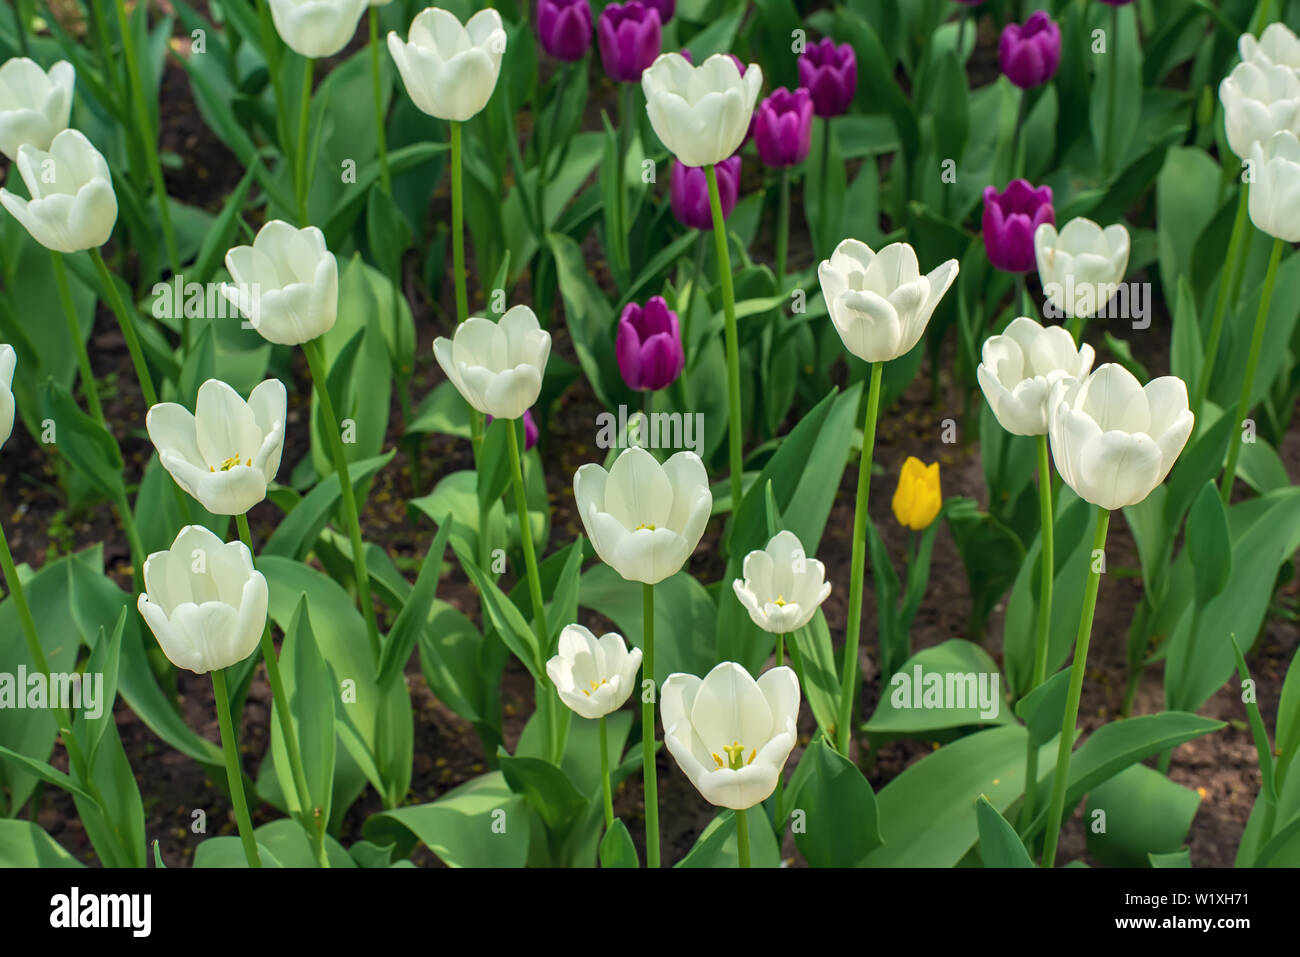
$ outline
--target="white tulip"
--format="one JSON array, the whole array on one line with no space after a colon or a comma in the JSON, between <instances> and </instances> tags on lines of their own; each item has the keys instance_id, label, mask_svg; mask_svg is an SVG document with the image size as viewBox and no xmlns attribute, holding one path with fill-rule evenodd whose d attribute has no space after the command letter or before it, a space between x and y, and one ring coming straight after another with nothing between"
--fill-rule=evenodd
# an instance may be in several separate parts
<instances>
[{"instance_id":1,"label":"white tulip","mask_svg":"<svg viewBox=\"0 0 1300 957\"><path fill-rule=\"evenodd\" d=\"M1250 155L1254 179L1249 191L1248 207L1251 220L1258 229L1278 239L1291 243L1300 241L1300 139L1290 131L1280 131L1263 143L1253 143Z\"/></svg>"},{"instance_id":2,"label":"white tulip","mask_svg":"<svg viewBox=\"0 0 1300 957\"><path fill-rule=\"evenodd\" d=\"M451 340L441 336L434 341L435 358L455 387L473 408L495 418L517 419L537 401L551 345L549 333L541 329L535 313L527 306L520 305L510 308L497 323L482 317L473 317L458 325Z\"/></svg>"},{"instance_id":3,"label":"white tulip","mask_svg":"<svg viewBox=\"0 0 1300 957\"><path fill-rule=\"evenodd\" d=\"M661 710L666 746L684 772L705 799L716 806L745 810L763 801L773 793L782 770L796 742L796 724L800 701L800 686L795 674L789 667L772 668L755 681L743 667L733 662L721 662L704 678L679 673L671 674L662 687Z\"/></svg>"},{"instance_id":4,"label":"white tulip","mask_svg":"<svg viewBox=\"0 0 1300 957\"><path fill-rule=\"evenodd\" d=\"M145 562L143 572L145 591L138 596L138 609L170 661L178 667L200 674L225 668L244 660L256 649L266 623L269 595L265 577L254 569L251 552L239 541L226 543L202 526L190 525L182 529L169 550L152 553Z\"/></svg>"},{"instance_id":5,"label":"white tulip","mask_svg":"<svg viewBox=\"0 0 1300 957\"><path fill-rule=\"evenodd\" d=\"M558 641L558 653L547 662L546 669L562 701L572 710L584 718L598 719L618 710L628 699L635 687L635 676L641 664L642 651L635 648L629 651L622 636L611 632L597 638L588 628L575 624L563 628Z\"/></svg>"},{"instance_id":6,"label":"white tulip","mask_svg":"<svg viewBox=\"0 0 1300 957\"><path fill-rule=\"evenodd\" d=\"M409 96L419 109L430 116L451 121L467 121L483 110L495 89L507 40L500 15L495 9L484 9L474 14L463 26L455 15L441 8L429 7L417 15L411 23L408 42L403 42L396 32L388 33L388 48L397 66Z\"/></svg>"},{"instance_id":7,"label":"white tulip","mask_svg":"<svg viewBox=\"0 0 1300 957\"><path fill-rule=\"evenodd\" d=\"M256 386L246 403L226 382L209 378L198 390L195 414L175 402L156 403L147 413L145 425L163 466L179 486L213 514L236 515L244 514L265 498L268 483L274 479L280 465L285 435L287 400L285 385L278 379L268 379Z\"/></svg>"},{"instance_id":8,"label":"white tulip","mask_svg":"<svg viewBox=\"0 0 1300 957\"><path fill-rule=\"evenodd\" d=\"M16 406L12 390L12 383L16 362L16 352L9 344L0 344L0 447L11 437L14 422Z\"/></svg>"},{"instance_id":9,"label":"white tulip","mask_svg":"<svg viewBox=\"0 0 1300 957\"><path fill-rule=\"evenodd\" d=\"M846 239L839 244L830 258L819 265L818 277L830 316L846 348L853 354L867 362L889 361L906 354L919 342L936 307L958 273L958 263L954 258L946 261L925 276L921 276L913 247L906 243L893 243L874 253L866 244L854 239Z\"/></svg>"},{"instance_id":10,"label":"white tulip","mask_svg":"<svg viewBox=\"0 0 1300 957\"><path fill-rule=\"evenodd\" d=\"M72 104L76 72L68 61L58 61L46 72L33 61L25 57L16 57L5 62L0 68L0 153L16 162L19 147L28 144L39 150L48 150L55 135L67 128Z\"/></svg>"},{"instance_id":11,"label":"white tulip","mask_svg":"<svg viewBox=\"0 0 1300 957\"><path fill-rule=\"evenodd\" d=\"M327 249L323 233L315 226L298 229L283 221L275 220L266 223L256 235L253 245L234 247L226 253L225 264L235 282L221 286L221 293L238 308L260 334L273 344L298 345L317 338L333 327L337 317L338 293L338 272L336 258Z\"/></svg>"},{"instance_id":12,"label":"white tulip","mask_svg":"<svg viewBox=\"0 0 1300 957\"><path fill-rule=\"evenodd\" d=\"M354 36L360 17L367 7L367 0L268 0L276 30L286 45L302 56L312 58L329 58L341 51Z\"/></svg>"},{"instance_id":13,"label":"white tulip","mask_svg":"<svg viewBox=\"0 0 1300 957\"><path fill-rule=\"evenodd\" d=\"M1253 144L1269 139L1274 133L1283 130L1300 132L1300 78L1293 69L1272 62L1264 57L1238 64L1220 84L1219 94L1224 110L1225 133L1230 147L1239 158L1249 158Z\"/></svg>"},{"instance_id":14,"label":"white tulip","mask_svg":"<svg viewBox=\"0 0 1300 957\"><path fill-rule=\"evenodd\" d=\"M1252 33L1243 34L1239 39L1238 49L1242 60L1255 62L1261 59L1296 70L1300 70L1300 40L1290 29L1280 22L1276 22L1269 24L1257 40Z\"/></svg>"},{"instance_id":15,"label":"white tulip","mask_svg":"<svg viewBox=\"0 0 1300 957\"><path fill-rule=\"evenodd\" d=\"M735 593L757 627L774 634L790 634L808 623L831 591L831 584L825 581L825 567L819 560L808 558L798 537L790 531L781 531L769 541L765 549L751 551L743 561L743 578L732 581Z\"/></svg>"},{"instance_id":16,"label":"white tulip","mask_svg":"<svg viewBox=\"0 0 1300 957\"><path fill-rule=\"evenodd\" d=\"M679 571L698 545L711 512L712 497L705 468L698 455L689 451L678 452L661 465L647 450L633 445L620 454L609 471L594 463L580 467L574 476L574 493L582 522L598 556L627 580L654 585Z\"/></svg>"},{"instance_id":17,"label":"white tulip","mask_svg":"<svg viewBox=\"0 0 1300 957\"><path fill-rule=\"evenodd\" d=\"M19 147L16 163L31 199L25 199L5 189L0 189L0 202L27 230L36 241L50 250L63 253L72 253L101 246L109 239L117 218L118 207L110 171L104 158L81 132L67 128L54 137L47 152L26 143Z\"/></svg>"},{"instance_id":18,"label":"white tulip","mask_svg":"<svg viewBox=\"0 0 1300 957\"><path fill-rule=\"evenodd\" d=\"M1052 223L1041 223L1033 236L1038 273L1047 299L1057 315L1071 318L1092 316L1110 300L1126 273L1130 254L1130 236L1123 224L1114 224L1104 229L1084 216L1070 220L1059 232Z\"/></svg>"},{"instance_id":19,"label":"white tulip","mask_svg":"<svg viewBox=\"0 0 1300 957\"><path fill-rule=\"evenodd\" d=\"M1163 481L1188 440L1194 424L1194 414L1189 410L1186 384L1176 376L1157 377L1143 388L1135 377L1120 365L1107 363L1085 379L1061 379L1053 386L1050 443L1056 470L1076 494L1092 504L1112 510L1140 503Z\"/></svg>"},{"instance_id":20,"label":"white tulip","mask_svg":"<svg viewBox=\"0 0 1300 957\"><path fill-rule=\"evenodd\" d=\"M646 99L648 115L655 133L680 162L689 167L702 167L718 163L734 154L744 141L762 84L762 71L757 64L747 65L743 77L735 62L725 54L713 54L696 68L679 53L663 53L642 73L642 86Z\"/></svg>"},{"instance_id":21,"label":"white tulip","mask_svg":"<svg viewBox=\"0 0 1300 957\"><path fill-rule=\"evenodd\" d=\"M1088 375L1095 357L1093 348L1085 343L1076 349L1073 338L1067 330L1058 326L1044 328L1028 317L1018 317L1009 324L1002 334L992 336L983 344L980 364L977 368L977 379L992 411L1003 428L1012 434L1031 436L1047 434L1049 429L1049 401L1055 383L1066 378L1082 379Z\"/></svg>"}]
</instances>

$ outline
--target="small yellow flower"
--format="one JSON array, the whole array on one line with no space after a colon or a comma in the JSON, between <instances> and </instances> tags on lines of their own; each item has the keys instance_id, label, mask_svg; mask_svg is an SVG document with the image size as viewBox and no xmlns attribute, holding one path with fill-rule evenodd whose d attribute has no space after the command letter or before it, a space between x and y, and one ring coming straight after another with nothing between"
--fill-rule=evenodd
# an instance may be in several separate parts
<instances>
[{"instance_id":1,"label":"small yellow flower","mask_svg":"<svg viewBox=\"0 0 1300 957\"><path fill-rule=\"evenodd\" d=\"M938 462L927 466L917 458L909 456L903 465L892 503L894 515L900 524L917 531L926 529L937 516L942 503Z\"/></svg>"}]
</instances>

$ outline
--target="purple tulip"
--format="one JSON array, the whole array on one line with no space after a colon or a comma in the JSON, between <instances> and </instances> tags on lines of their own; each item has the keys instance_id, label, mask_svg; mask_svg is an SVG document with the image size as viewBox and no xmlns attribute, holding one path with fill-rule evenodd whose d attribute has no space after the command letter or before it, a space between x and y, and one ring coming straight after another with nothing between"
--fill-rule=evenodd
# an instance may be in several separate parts
<instances>
[{"instance_id":1,"label":"purple tulip","mask_svg":"<svg viewBox=\"0 0 1300 957\"><path fill-rule=\"evenodd\" d=\"M796 165L806 159L810 149L813 113L812 96L803 86L792 92L783 87L776 90L760 103L754 115L753 130L757 152L761 160L770 167L781 168Z\"/></svg>"},{"instance_id":2,"label":"purple tulip","mask_svg":"<svg viewBox=\"0 0 1300 957\"><path fill-rule=\"evenodd\" d=\"M713 223L706 174L703 168L685 166L674 159L670 177L670 192L672 212L677 220L688 227L704 230L713 229ZM715 166L721 208L724 221L734 209L738 199L741 159L739 155L733 155Z\"/></svg>"},{"instance_id":3,"label":"purple tulip","mask_svg":"<svg viewBox=\"0 0 1300 957\"><path fill-rule=\"evenodd\" d=\"M836 116L846 112L856 92L857 80L856 58L852 47L846 43L837 47L831 38L825 38L817 43L808 45L798 59L800 85L808 89L811 95L816 115L824 117Z\"/></svg>"},{"instance_id":4,"label":"purple tulip","mask_svg":"<svg viewBox=\"0 0 1300 957\"><path fill-rule=\"evenodd\" d=\"M547 53L557 59L570 62L580 60L590 46L592 35L592 15L588 0L539 0L537 11L537 31L540 44Z\"/></svg>"},{"instance_id":5,"label":"purple tulip","mask_svg":"<svg viewBox=\"0 0 1300 957\"><path fill-rule=\"evenodd\" d=\"M1009 23L1002 32L999 45L999 57L1002 71L1015 85L1023 89L1029 89L1042 85L1054 76L1059 65L1061 53L1061 36L1059 28L1046 12L1040 10L1031 15L1023 25Z\"/></svg>"},{"instance_id":6,"label":"purple tulip","mask_svg":"<svg viewBox=\"0 0 1300 957\"><path fill-rule=\"evenodd\" d=\"M675 312L669 310L663 296L653 296L643 307L630 302L621 313L616 340L616 356L623 378L630 388L640 391L655 391L665 388L677 379L686 365L678 318Z\"/></svg>"},{"instance_id":7,"label":"purple tulip","mask_svg":"<svg viewBox=\"0 0 1300 957\"><path fill-rule=\"evenodd\" d=\"M630 83L639 82L642 74L661 52L661 22L659 14L653 7L642 4L639 0L632 0L625 4L612 3L605 7L599 18L596 31L603 65L608 75L617 82Z\"/></svg>"},{"instance_id":8,"label":"purple tulip","mask_svg":"<svg viewBox=\"0 0 1300 957\"><path fill-rule=\"evenodd\" d=\"M531 413L531 409L526 409L524 415L525 451L531 450L537 443L539 436L539 429ZM488 415L485 422L489 425L494 421L494 416Z\"/></svg>"},{"instance_id":9,"label":"purple tulip","mask_svg":"<svg viewBox=\"0 0 1300 957\"><path fill-rule=\"evenodd\" d=\"M985 188L982 227L987 256L991 264L999 270L1012 273L1024 273L1035 269L1034 233L1041 223L1055 223L1051 186L1034 187L1025 179L1014 179L1001 194L991 185Z\"/></svg>"},{"instance_id":10,"label":"purple tulip","mask_svg":"<svg viewBox=\"0 0 1300 957\"><path fill-rule=\"evenodd\" d=\"M653 8L659 15L661 24L667 24L670 19L674 16L676 3L675 0L643 0L646 6Z\"/></svg>"}]
</instances>

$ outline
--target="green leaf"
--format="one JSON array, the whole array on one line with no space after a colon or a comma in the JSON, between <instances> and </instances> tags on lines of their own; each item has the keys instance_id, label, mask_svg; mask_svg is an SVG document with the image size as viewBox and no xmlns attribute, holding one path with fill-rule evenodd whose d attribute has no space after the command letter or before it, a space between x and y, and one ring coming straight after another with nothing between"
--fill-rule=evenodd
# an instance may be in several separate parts
<instances>
[{"instance_id":1,"label":"green leaf","mask_svg":"<svg viewBox=\"0 0 1300 957\"><path fill-rule=\"evenodd\" d=\"M976 814L979 833L979 846L980 854L986 868L1031 868L1035 865L1023 843L1013 827L985 797L981 796L976 800Z\"/></svg>"},{"instance_id":2,"label":"green leaf","mask_svg":"<svg viewBox=\"0 0 1300 957\"><path fill-rule=\"evenodd\" d=\"M41 388L40 402L43 417L53 421L55 428L55 446L68 463L98 491L113 502L121 502L125 496L123 478L124 464L115 439L91 417L82 412L66 388L49 378Z\"/></svg>"},{"instance_id":3,"label":"green leaf","mask_svg":"<svg viewBox=\"0 0 1300 957\"><path fill-rule=\"evenodd\" d=\"M826 734L832 734L837 719L840 691L840 681L830 632L823 612L820 607L808 625L787 637L787 647L800 682L800 686L820 729Z\"/></svg>"},{"instance_id":4,"label":"green leaf","mask_svg":"<svg viewBox=\"0 0 1300 957\"><path fill-rule=\"evenodd\" d=\"M305 827L315 826L323 830L330 820L336 760L335 703L339 687L317 645L308 608L308 598L305 592L300 595L280 650L281 668L293 676L287 692L311 807L301 809L283 741L281 716L273 708L271 741L273 761L285 800L291 810L296 810Z\"/></svg>"},{"instance_id":5,"label":"green leaf","mask_svg":"<svg viewBox=\"0 0 1300 957\"><path fill-rule=\"evenodd\" d=\"M192 868L212 868L227 869L248 867L248 862L240 837L211 837L201 842L195 851ZM282 868L283 866L277 858L269 849L258 842L257 849L262 868Z\"/></svg>"},{"instance_id":6,"label":"green leaf","mask_svg":"<svg viewBox=\"0 0 1300 957\"><path fill-rule=\"evenodd\" d=\"M810 762L810 768L797 795L790 798L792 805L805 813L804 828L795 832L795 839L799 849L812 867L859 867L868 854L882 843L878 825L875 795L862 773L853 763L835 751L824 737L812 745L801 762Z\"/></svg>"},{"instance_id":7,"label":"green leaf","mask_svg":"<svg viewBox=\"0 0 1300 957\"><path fill-rule=\"evenodd\" d=\"M882 688L880 702L864 729L871 734L894 734L923 737L937 731L976 725L1014 722L1001 688L1001 676L996 663L981 647L966 639L951 639L937 646L925 649L908 659Z\"/></svg>"},{"instance_id":8,"label":"green leaf","mask_svg":"<svg viewBox=\"0 0 1300 957\"><path fill-rule=\"evenodd\" d=\"M1148 864L1150 855L1175 853L1183 846L1200 802L1197 792L1176 783L1154 769L1141 764L1134 764L1091 790L1088 797L1085 819L1098 825L1086 828L1088 852L1105 866L1140 867Z\"/></svg>"},{"instance_id":9,"label":"green leaf","mask_svg":"<svg viewBox=\"0 0 1300 957\"><path fill-rule=\"evenodd\" d=\"M1042 746L1059 735L1064 716L1069 686L1069 670L1062 670L1050 676L1041 684L1018 701L1014 711L1025 723L1031 739L1036 746Z\"/></svg>"},{"instance_id":10,"label":"green leaf","mask_svg":"<svg viewBox=\"0 0 1300 957\"><path fill-rule=\"evenodd\" d=\"M1185 533L1186 546L1193 569L1195 585L1194 601L1203 606L1222 591L1229 578L1232 566L1232 553L1226 511L1214 481L1207 481L1189 511Z\"/></svg>"},{"instance_id":11,"label":"green leaf","mask_svg":"<svg viewBox=\"0 0 1300 957\"><path fill-rule=\"evenodd\" d=\"M262 554L300 560L304 559L314 546L337 506L340 499L340 486L337 472L331 471L280 521L272 535L263 548ZM395 449L386 453L348 464L349 481L358 493L372 477L389 463L395 454Z\"/></svg>"},{"instance_id":12,"label":"green leaf","mask_svg":"<svg viewBox=\"0 0 1300 957\"><path fill-rule=\"evenodd\" d=\"M971 631L981 634L993 607L1013 584L1024 558L1025 547L1011 530L991 515L980 511L973 500L960 497L949 498L946 514L952 536L965 566L972 596Z\"/></svg>"},{"instance_id":13,"label":"green leaf","mask_svg":"<svg viewBox=\"0 0 1300 957\"><path fill-rule=\"evenodd\" d=\"M435 598L451 524L448 519L439 524L438 532L422 563L415 586L387 636L381 649L377 683L382 687L402 673L422 631L426 628Z\"/></svg>"},{"instance_id":14,"label":"green leaf","mask_svg":"<svg viewBox=\"0 0 1300 957\"><path fill-rule=\"evenodd\" d=\"M119 666L123 634L126 622L127 610L124 606L119 613L111 636L107 637L101 626L85 670L85 680L89 681L92 676L99 676L100 683L99 696L96 706L99 712L94 718L85 708L74 715L74 734L84 751L87 761L93 764L100 740L108 724L113 721L113 707L117 695Z\"/></svg>"},{"instance_id":15,"label":"green leaf","mask_svg":"<svg viewBox=\"0 0 1300 957\"><path fill-rule=\"evenodd\" d=\"M35 823L16 819L0 819L0 866L8 868L81 868L86 866L74 858Z\"/></svg>"},{"instance_id":16,"label":"green leaf","mask_svg":"<svg viewBox=\"0 0 1300 957\"><path fill-rule=\"evenodd\" d=\"M465 554L456 549L456 555L467 575L480 593L484 610L494 629L519 660L537 680L545 680L544 664L535 634L529 622L514 604L487 575Z\"/></svg>"},{"instance_id":17,"label":"green leaf","mask_svg":"<svg viewBox=\"0 0 1300 957\"><path fill-rule=\"evenodd\" d=\"M635 868L639 866L639 861L635 847L626 826L621 819L615 818L614 822L601 841L599 855L602 868Z\"/></svg>"},{"instance_id":18,"label":"green leaf","mask_svg":"<svg viewBox=\"0 0 1300 957\"><path fill-rule=\"evenodd\" d=\"M705 829L685 857L673 866L681 868L735 868L739 866L735 812L730 809L718 814ZM755 868L774 868L780 866L780 853L775 837L764 816L757 810L751 808L748 814L751 866Z\"/></svg>"}]
</instances>

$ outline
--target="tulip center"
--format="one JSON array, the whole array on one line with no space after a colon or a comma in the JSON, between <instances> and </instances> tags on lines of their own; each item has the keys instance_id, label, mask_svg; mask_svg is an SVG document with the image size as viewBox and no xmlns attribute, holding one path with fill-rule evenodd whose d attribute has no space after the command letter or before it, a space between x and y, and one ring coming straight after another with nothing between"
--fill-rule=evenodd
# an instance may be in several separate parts
<instances>
[{"instance_id":1,"label":"tulip center","mask_svg":"<svg viewBox=\"0 0 1300 957\"><path fill-rule=\"evenodd\" d=\"M745 747L737 741L730 746L724 746L722 750L727 756L726 762L716 753L711 754L719 769L728 768L734 770L739 770L753 762L756 756L756 749L751 749L748 761L744 757Z\"/></svg>"},{"instance_id":2,"label":"tulip center","mask_svg":"<svg viewBox=\"0 0 1300 957\"><path fill-rule=\"evenodd\" d=\"M787 603L781 595L778 595L774 603L778 607L784 607Z\"/></svg>"},{"instance_id":3,"label":"tulip center","mask_svg":"<svg viewBox=\"0 0 1300 957\"><path fill-rule=\"evenodd\" d=\"M583 689L584 695L590 697L592 692L598 690L598 688L608 683L607 679L601 679L599 682L595 681L590 681L590 690L586 689Z\"/></svg>"},{"instance_id":4,"label":"tulip center","mask_svg":"<svg viewBox=\"0 0 1300 957\"><path fill-rule=\"evenodd\" d=\"M208 471L212 472L219 471L223 472L228 471L241 464L240 455L235 455L228 458L222 462L219 470L211 466ZM251 457L244 464L251 467Z\"/></svg>"},{"instance_id":5,"label":"tulip center","mask_svg":"<svg viewBox=\"0 0 1300 957\"><path fill-rule=\"evenodd\" d=\"M652 524L642 524L637 526L635 530L648 530L652 531L656 530L656 526Z\"/></svg>"}]
</instances>

